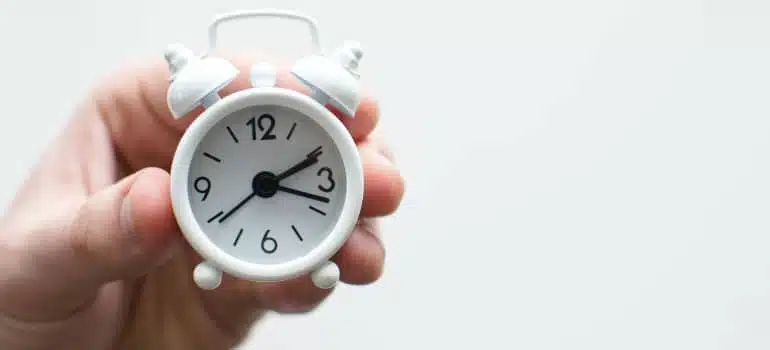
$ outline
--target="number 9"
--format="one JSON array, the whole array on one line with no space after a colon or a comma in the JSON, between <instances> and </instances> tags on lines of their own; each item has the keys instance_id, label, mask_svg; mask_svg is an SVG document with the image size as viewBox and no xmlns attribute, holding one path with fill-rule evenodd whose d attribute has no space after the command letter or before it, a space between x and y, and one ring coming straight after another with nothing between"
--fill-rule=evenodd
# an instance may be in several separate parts
<instances>
[{"instance_id":1,"label":"number 9","mask_svg":"<svg viewBox=\"0 0 770 350\"><path fill-rule=\"evenodd\" d=\"M197 178L194 182L194 187L197 192L202 194L203 195L201 201L205 201L208 196L210 192L211 186L211 182L207 177L203 176Z\"/></svg>"}]
</instances>

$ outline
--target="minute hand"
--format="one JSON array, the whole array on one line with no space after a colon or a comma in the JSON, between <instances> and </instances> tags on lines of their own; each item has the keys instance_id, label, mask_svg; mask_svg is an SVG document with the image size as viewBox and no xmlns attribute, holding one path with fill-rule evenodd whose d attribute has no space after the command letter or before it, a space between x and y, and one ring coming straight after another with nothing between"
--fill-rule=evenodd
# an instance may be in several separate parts
<instances>
[{"instance_id":1,"label":"minute hand","mask_svg":"<svg viewBox=\"0 0 770 350\"><path fill-rule=\"evenodd\" d=\"M276 176L276 181L280 181L306 168L318 162L318 157L309 157L300 162L288 169L282 173Z\"/></svg>"}]
</instances>

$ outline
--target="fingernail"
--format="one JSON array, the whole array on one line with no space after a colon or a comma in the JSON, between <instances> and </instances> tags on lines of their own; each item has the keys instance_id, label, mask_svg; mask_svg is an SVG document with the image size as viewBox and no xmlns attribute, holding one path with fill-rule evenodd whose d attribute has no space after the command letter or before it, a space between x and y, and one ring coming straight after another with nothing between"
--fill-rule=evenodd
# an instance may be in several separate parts
<instances>
[{"instance_id":1,"label":"fingernail","mask_svg":"<svg viewBox=\"0 0 770 350\"><path fill-rule=\"evenodd\" d=\"M382 145L378 147L378 153L388 160L391 164L395 165L395 158L393 152L390 150L385 146Z\"/></svg>"},{"instance_id":2,"label":"fingernail","mask_svg":"<svg viewBox=\"0 0 770 350\"><path fill-rule=\"evenodd\" d=\"M395 164L395 158L393 150L388 145L383 135L383 131L379 128L370 133L370 142L375 145L375 148L380 155L387 159L390 163Z\"/></svg>"}]
</instances>

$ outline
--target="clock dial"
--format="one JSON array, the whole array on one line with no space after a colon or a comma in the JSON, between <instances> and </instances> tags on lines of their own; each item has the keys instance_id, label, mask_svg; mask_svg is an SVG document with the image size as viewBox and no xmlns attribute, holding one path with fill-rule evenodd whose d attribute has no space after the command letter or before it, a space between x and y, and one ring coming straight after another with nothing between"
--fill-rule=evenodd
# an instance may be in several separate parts
<instances>
[{"instance_id":1,"label":"clock dial","mask_svg":"<svg viewBox=\"0 0 770 350\"><path fill-rule=\"evenodd\" d=\"M258 264L278 264L303 256L323 241L334 226L344 205L346 186L346 176L342 158L334 142L324 129L311 118L292 109L280 106L259 106L244 109L229 115L209 130L199 144L192 159L188 180L189 195L193 213L199 225L212 242L227 253L239 259Z\"/></svg>"}]
</instances>

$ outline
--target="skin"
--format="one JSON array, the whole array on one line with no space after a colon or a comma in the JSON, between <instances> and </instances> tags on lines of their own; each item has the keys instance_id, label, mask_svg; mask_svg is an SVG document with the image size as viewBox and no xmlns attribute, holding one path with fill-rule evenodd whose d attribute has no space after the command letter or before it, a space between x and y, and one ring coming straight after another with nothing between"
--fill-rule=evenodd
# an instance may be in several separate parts
<instances>
[{"instance_id":1,"label":"skin","mask_svg":"<svg viewBox=\"0 0 770 350\"><path fill-rule=\"evenodd\" d=\"M78 107L68 125L42 155L0 222L0 348L8 350L29 349L186 349L227 349L237 345L266 312L305 313L313 310L334 291L315 288L309 277L277 283L259 284L225 277L220 287L212 292L199 289L192 281L192 268L201 260L184 241L172 213L169 189L169 168L175 148L185 129L202 110L180 120L173 120L166 107L167 66L161 58L119 71L98 84ZM333 260L340 266L342 283L361 286L377 281L383 272L385 253L376 220L397 210L404 191L404 182L376 128L380 116L377 103L371 95L364 97L354 119L342 119L358 146L365 172L365 198L358 226ZM222 96L249 86L244 73L222 92ZM279 86L306 92L284 72L279 76ZM248 72L248 60L232 59L242 72Z\"/></svg>"}]
</instances>

